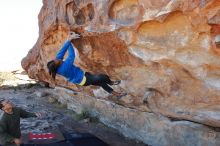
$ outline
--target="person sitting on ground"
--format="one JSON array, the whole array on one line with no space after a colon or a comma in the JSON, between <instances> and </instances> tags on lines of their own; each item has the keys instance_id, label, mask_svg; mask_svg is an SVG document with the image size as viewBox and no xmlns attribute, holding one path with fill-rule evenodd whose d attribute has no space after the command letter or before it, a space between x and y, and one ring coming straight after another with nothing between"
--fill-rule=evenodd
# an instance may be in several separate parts
<instances>
[{"instance_id":1,"label":"person sitting on ground","mask_svg":"<svg viewBox=\"0 0 220 146\"><path fill-rule=\"evenodd\" d=\"M3 114L1 115L0 122L0 144L4 146L18 146L22 143L21 138L20 122L20 118L39 117L42 115L39 113L31 113L26 111L22 109L17 107L13 107L12 103L11 103L7 100L1 100L0 103L0 109L3 110Z\"/></svg>"},{"instance_id":2,"label":"person sitting on ground","mask_svg":"<svg viewBox=\"0 0 220 146\"><path fill-rule=\"evenodd\" d=\"M47 67L49 71L49 73L52 77L54 81L57 73L58 74L66 78L69 82L83 86L93 85L102 87L105 91L118 97L119 98L125 95L127 94L125 93L120 93L113 90L109 85L116 85L120 84L120 80L112 81L107 74L93 74L89 72L85 72L81 69L78 67L74 65L75 53L74 48L71 42L72 39L76 39L80 38L80 35L75 33L76 32L71 32L68 39L67 40L57 54L55 59L50 61L47 63ZM68 56L64 61L63 58L64 56L67 51L68 49Z\"/></svg>"}]
</instances>

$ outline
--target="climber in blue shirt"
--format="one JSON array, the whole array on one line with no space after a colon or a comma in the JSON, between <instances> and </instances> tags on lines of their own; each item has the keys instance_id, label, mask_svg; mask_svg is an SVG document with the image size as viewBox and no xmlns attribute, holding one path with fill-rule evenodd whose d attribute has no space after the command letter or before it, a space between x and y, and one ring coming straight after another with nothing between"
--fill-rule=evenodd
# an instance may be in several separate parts
<instances>
[{"instance_id":1,"label":"climber in blue shirt","mask_svg":"<svg viewBox=\"0 0 220 146\"><path fill-rule=\"evenodd\" d=\"M76 32L71 32L69 37L57 54L56 59L52 60L47 63L47 67L49 71L49 73L55 81L56 74L58 74L66 78L69 82L83 86L93 85L97 86L101 86L105 91L118 97L119 98L125 95L127 94L125 93L119 93L113 90L109 85L116 85L120 84L120 80L112 81L107 74L94 74L87 72L85 72L78 67L74 65L75 53L74 48L71 42L72 39L76 39L80 38L80 35L75 33ZM67 51L68 49L68 57L64 60L63 61L64 56Z\"/></svg>"}]
</instances>

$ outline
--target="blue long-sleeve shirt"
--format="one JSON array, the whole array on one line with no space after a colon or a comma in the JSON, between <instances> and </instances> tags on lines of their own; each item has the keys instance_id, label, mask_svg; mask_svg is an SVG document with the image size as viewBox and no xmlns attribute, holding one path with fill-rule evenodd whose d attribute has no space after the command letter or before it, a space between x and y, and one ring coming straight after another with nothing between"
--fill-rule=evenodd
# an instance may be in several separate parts
<instances>
[{"instance_id":1,"label":"blue long-sleeve shirt","mask_svg":"<svg viewBox=\"0 0 220 146\"><path fill-rule=\"evenodd\" d=\"M56 73L64 77L70 82L74 83L75 84L80 84L82 82L84 75L84 71L83 71L78 67L73 64L74 62L75 56L75 52L73 47L71 43L71 41L67 40L59 51L56 56L56 59L63 60L63 58L67 50L68 50L68 56L62 63L58 68Z\"/></svg>"}]
</instances>

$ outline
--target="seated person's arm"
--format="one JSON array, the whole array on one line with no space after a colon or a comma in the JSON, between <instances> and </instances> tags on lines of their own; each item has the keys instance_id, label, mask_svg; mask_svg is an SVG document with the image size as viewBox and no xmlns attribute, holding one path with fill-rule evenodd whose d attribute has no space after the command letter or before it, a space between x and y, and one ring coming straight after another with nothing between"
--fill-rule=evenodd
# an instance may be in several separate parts
<instances>
[{"instance_id":1,"label":"seated person's arm","mask_svg":"<svg viewBox=\"0 0 220 146\"><path fill-rule=\"evenodd\" d=\"M20 108L19 107L20 113L20 117L23 118L36 117L38 116L34 113L28 112Z\"/></svg>"}]
</instances>

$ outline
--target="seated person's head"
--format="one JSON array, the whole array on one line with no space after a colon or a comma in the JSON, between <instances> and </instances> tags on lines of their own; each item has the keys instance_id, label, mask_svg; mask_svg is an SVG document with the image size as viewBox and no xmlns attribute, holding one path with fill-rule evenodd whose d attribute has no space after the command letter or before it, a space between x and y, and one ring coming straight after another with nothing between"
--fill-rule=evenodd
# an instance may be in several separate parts
<instances>
[{"instance_id":1,"label":"seated person's head","mask_svg":"<svg viewBox=\"0 0 220 146\"><path fill-rule=\"evenodd\" d=\"M10 113L12 111L12 107L13 107L11 102L8 100L1 100L0 103L0 109L6 112L6 113Z\"/></svg>"}]
</instances>

